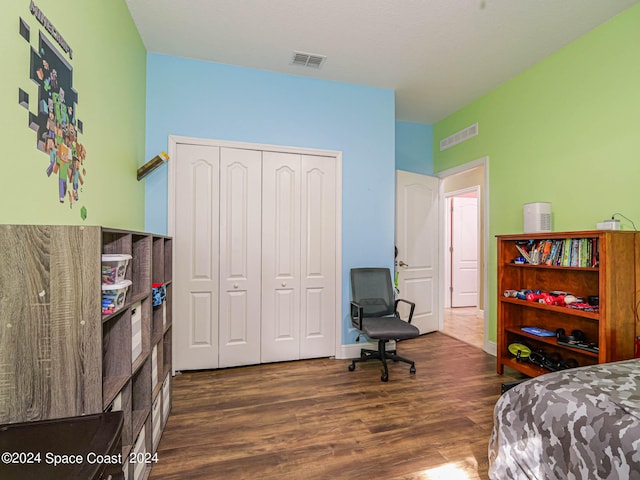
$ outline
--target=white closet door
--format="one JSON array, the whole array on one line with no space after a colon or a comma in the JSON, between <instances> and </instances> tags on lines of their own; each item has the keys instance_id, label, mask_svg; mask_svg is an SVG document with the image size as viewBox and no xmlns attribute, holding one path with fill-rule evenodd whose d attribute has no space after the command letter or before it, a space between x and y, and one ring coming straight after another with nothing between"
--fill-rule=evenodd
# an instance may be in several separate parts
<instances>
[{"instance_id":1,"label":"white closet door","mask_svg":"<svg viewBox=\"0 0 640 480\"><path fill-rule=\"evenodd\" d=\"M336 274L335 270L336 242L336 158L305 155L302 158L301 236L301 269L301 358L329 356L335 354L335 288Z\"/></svg>"},{"instance_id":2,"label":"white closet door","mask_svg":"<svg viewBox=\"0 0 640 480\"><path fill-rule=\"evenodd\" d=\"M300 359L300 155L274 152L263 152L262 232L262 331L261 356L262 362L272 362Z\"/></svg>"},{"instance_id":3,"label":"white closet door","mask_svg":"<svg viewBox=\"0 0 640 480\"><path fill-rule=\"evenodd\" d=\"M176 191L175 200L176 209L174 246L176 259L175 265L174 308L181 315L174 315L176 322L174 337L174 369L179 370L218 368L218 345L219 239L218 233L219 213L219 147L178 144L176 160L180 162L180 168L176 169L175 187Z\"/></svg>"},{"instance_id":4,"label":"white closet door","mask_svg":"<svg viewBox=\"0 0 640 480\"><path fill-rule=\"evenodd\" d=\"M219 367L225 367L260 363L261 271L261 151L230 148L220 148L220 276Z\"/></svg>"}]
</instances>

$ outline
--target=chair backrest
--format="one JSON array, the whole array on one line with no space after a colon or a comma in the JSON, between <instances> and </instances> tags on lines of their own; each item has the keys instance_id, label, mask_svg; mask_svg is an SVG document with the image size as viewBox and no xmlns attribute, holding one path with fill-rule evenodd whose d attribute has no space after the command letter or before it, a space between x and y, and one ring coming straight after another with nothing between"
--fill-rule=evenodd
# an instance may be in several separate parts
<instances>
[{"instance_id":1,"label":"chair backrest","mask_svg":"<svg viewBox=\"0 0 640 480\"><path fill-rule=\"evenodd\" d=\"M395 301L389 268L356 268L350 270L351 280L352 300L363 306L363 313L364 317L375 317L391 315L395 313Z\"/></svg>"}]
</instances>

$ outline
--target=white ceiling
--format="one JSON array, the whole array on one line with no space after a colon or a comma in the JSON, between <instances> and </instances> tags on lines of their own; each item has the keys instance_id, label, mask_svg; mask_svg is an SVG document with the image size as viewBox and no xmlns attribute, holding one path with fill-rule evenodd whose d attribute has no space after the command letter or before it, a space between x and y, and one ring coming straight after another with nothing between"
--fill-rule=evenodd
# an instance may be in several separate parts
<instances>
[{"instance_id":1,"label":"white ceiling","mask_svg":"<svg viewBox=\"0 0 640 480\"><path fill-rule=\"evenodd\" d=\"M396 91L396 119L432 124L459 109L640 0L125 0L148 52L206 60L285 73L391 89ZM320 70L290 64L294 50L328 56Z\"/></svg>"}]
</instances>

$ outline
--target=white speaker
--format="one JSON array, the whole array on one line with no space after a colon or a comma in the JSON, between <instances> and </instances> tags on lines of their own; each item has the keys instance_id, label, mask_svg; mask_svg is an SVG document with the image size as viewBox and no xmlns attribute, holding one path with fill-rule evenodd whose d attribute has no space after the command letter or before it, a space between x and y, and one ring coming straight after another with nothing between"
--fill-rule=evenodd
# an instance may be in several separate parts
<instances>
[{"instance_id":1,"label":"white speaker","mask_svg":"<svg viewBox=\"0 0 640 480\"><path fill-rule=\"evenodd\" d=\"M545 202L537 202L535 203L530 203L524 204L524 233L551 232L551 203Z\"/></svg>"}]
</instances>

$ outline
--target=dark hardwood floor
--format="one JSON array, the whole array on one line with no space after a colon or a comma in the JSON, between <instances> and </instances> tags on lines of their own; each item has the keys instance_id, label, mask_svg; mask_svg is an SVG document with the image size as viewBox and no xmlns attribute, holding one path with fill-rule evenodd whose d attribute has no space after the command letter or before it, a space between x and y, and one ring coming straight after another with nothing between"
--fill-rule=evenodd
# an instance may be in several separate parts
<instances>
[{"instance_id":1,"label":"dark hardwood floor","mask_svg":"<svg viewBox=\"0 0 640 480\"><path fill-rule=\"evenodd\" d=\"M399 343L398 352L416 362L417 373L410 376L408 365L402 363L390 364L389 383L380 382L379 362L359 363L354 373L347 370L349 360L319 359L181 374L174 377L172 410L158 449L158 460L151 472L151 479L302 479L307 480L354 479L487 479L487 447L492 425L493 407L500 394L501 383L521 377L515 370L501 377L495 373L495 358L479 349L440 333L433 333Z\"/></svg>"}]
</instances>

